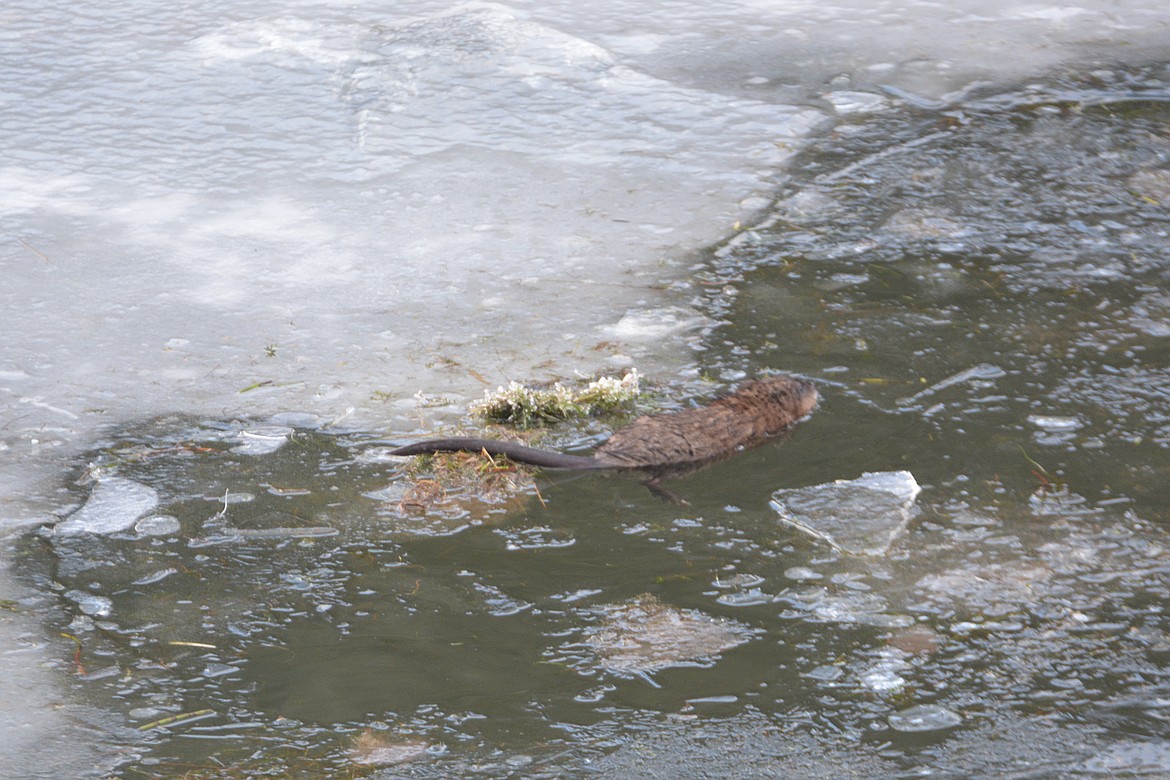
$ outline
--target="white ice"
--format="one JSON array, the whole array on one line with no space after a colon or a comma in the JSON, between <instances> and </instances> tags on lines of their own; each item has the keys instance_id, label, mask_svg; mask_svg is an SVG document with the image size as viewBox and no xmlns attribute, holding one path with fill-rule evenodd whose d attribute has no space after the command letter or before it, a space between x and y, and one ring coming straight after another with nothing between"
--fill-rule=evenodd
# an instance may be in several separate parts
<instances>
[{"instance_id":1,"label":"white ice","mask_svg":"<svg viewBox=\"0 0 1170 780\"><path fill-rule=\"evenodd\" d=\"M75 512L55 526L55 534L62 536L85 534L101 535L114 533L131 528L139 519L158 506L160 500L158 492L149 486L122 477L108 477L97 480L85 503Z\"/></svg>"},{"instance_id":2,"label":"white ice","mask_svg":"<svg viewBox=\"0 0 1170 780\"><path fill-rule=\"evenodd\" d=\"M842 480L801 488L787 488L776 491L772 498L772 505L782 522L849 554L883 556L911 519L915 500L921 489L912 474L906 471L872 473L868 472L854 480Z\"/></svg>"}]
</instances>

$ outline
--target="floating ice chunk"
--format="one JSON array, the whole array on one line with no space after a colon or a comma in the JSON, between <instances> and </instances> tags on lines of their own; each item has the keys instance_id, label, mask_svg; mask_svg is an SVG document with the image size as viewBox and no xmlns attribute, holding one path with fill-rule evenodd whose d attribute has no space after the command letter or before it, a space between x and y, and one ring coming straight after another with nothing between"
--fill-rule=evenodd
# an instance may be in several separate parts
<instances>
[{"instance_id":1,"label":"floating ice chunk","mask_svg":"<svg viewBox=\"0 0 1170 780\"><path fill-rule=\"evenodd\" d=\"M206 665L201 673L204 678L215 678L236 673L240 671L239 667L221 663L215 662Z\"/></svg>"},{"instance_id":2,"label":"floating ice chunk","mask_svg":"<svg viewBox=\"0 0 1170 780\"><path fill-rule=\"evenodd\" d=\"M866 689L878 694L887 694L899 692L905 688L906 680L891 669L883 667L873 669L862 674L860 679L862 684Z\"/></svg>"},{"instance_id":3,"label":"floating ice chunk","mask_svg":"<svg viewBox=\"0 0 1170 780\"><path fill-rule=\"evenodd\" d=\"M1054 432L1072 431L1081 428L1083 424L1078 417L1072 416L1031 415L1027 418L1029 423L1045 431Z\"/></svg>"},{"instance_id":4,"label":"floating ice chunk","mask_svg":"<svg viewBox=\"0 0 1170 780\"><path fill-rule=\"evenodd\" d=\"M293 428L285 426L263 426L246 429L239 432L238 438L242 443L238 446L233 448L232 452L249 455L265 455L270 454L278 450L287 442L294 432Z\"/></svg>"},{"instance_id":5,"label":"floating ice chunk","mask_svg":"<svg viewBox=\"0 0 1170 780\"><path fill-rule=\"evenodd\" d=\"M878 594L857 592L834 593L817 585L798 591L786 591L778 595L776 601L789 605L788 616L793 617L803 614L806 619L813 622L866 625L884 628L902 628L913 625L913 619L908 615L892 613L887 600Z\"/></svg>"},{"instance_id":6,"label":"floating ice chunk","mask_svg":"<svg viewBox=\"0 0 1170 780\"><path fill-rule=\"evenodd\" d=\"M954 385L980 380L989 380L1003 377L1006 372L998 366L988 363L982 363L954 374L930 386L907 398L897 399L898 406L909 406L922 399Z\"/></svg>"},{"instance_id":7,"label":"floating ice chunk","mask_svg":"<svg viewBox=\"0 0 1170 780\"><path fill-rule=\"evenodd\" d=\"M885 110L889 107L889 102L884 96L870 92L850 91L843 90L824 94L823 96L832 106L839 115L846 115L872 113Z\"/></svg>"},{"instance_id":8,"label":"floating ice chunk","mask_svg":"<svg viewBox=\"0 0 1170 780\"><path fill-rule=\"evenodd\" d=\"M625 603L606 607L606 613L600 623L587 634L585 642L595 653L599 665L612 673L639 675L674 666L706 666L714 656L749 641L756 634L750 627L734 621L716 619L695 610L674 608L661 602L653 595L643 594Z\"/></svg>"},{"instance_id":9,"label":"floating ice chunk","mask_svg":"<svg viewBox=\"0 0 1170 780\"><path fill-rule=\"evenodd\" d=\"M928 704L915 706L890 715L888 721L890 727L897 731L904 732L924 732L950 728L956 726L962 722L962 716L955 712L939 705Z\"/></svg>"},{"instance_id":10,"label":"floating ice chunk","mask_svg":"<svg viewBox=\"0 0 1170 780\"><path fill-rule=\"evenodd\" d=\"M843 677L844 671L840 666L832 665L823 665L815 668L809 672L805 673L805 677L822 682L833 682Z\"/></svg>"},{"instance_id":11,"label":"floating ice chunk","mask_svg":"<svg viewBox=\"0 0 1170 780\"><path fill-rule=\"evenodd\" d=\"M169 515L155 515L143 518L135 523L134 528L138 536L160 536L177 534L181 529L181 522L176 518Z\"/></svg>"},{"instance_id":12,"label":"floating ice chunk","mask_svg":"<svg viewBox=\"0 0 1170 780\"><path fill-rule=\"evenodd\" d=\"M159 505L159 493L152 488L125 478L111 477L98 482L84 505L65 520L57 524L55 530L58 535L93 534L110 534L131 528L139 519Z\"/></svg>"},{"instance_id":13,"label":"floating ice chunk","mask_svg":"<svg viewBox=\"0 0 1170 780\"><path fill-rule=\"evenodd\" d=\"M905 688L906 680L901 673L909 667L908 663L899 656L898 652L887 648L878 661L859 675L859 679L863 687L869 691L881 695L888 695L900 692Z\"/></svg>"},{"instance_id":14,"label":"floating ice chunk","mask_svg":"<svg viewBox=\"0 0 1170 780\"><path fill-rule=\"evenodd\" d=\"M576 544L576 538L570 533L545 526L515 529L509 528L499 528L494 531L505 540L505 549L512 551L520 550L553 549L569 547Z\"/></svg>"},{"instance_id":15,"label":"floating ice chunk","mask_svg":"<svg viewBox=\"0 0 1170 780\"><path fill-rule=\"evenodd\" d=\"M697 329L708 321L694 310L683 307L672 306L629 312L615 324L605 327L605 331L612 336L628 341L648 341L657 340L676 334Z\"/></svg>"},{"instance_id":16,"label":"floating ice chunk","mask_svg":"<svg viewBox=\"0 0 1170 780\"><path fill-rule=\"evenodd\" d=\"M866 473L856 480L841 480L831 483L796 489L782 489L773 494L772 505L782 521L821 540L846 553L866 555L883 555L910 519L914 501L921 489L912 474L906 471L876 473Z\"/></svg>"},{"instance_id":17,"label":"floating ice chunk","mask_svg":"<svg viewBox=\"0 0 1170 780\"><path fill-rule=\"evenodd\" d=\"M494 586L481 583L475 583L474 588L482 595L489 614L498 617L505 617L515 615L530 609L534 605L530 602L516 599L508 595L498 588Z\"/></svg>"},{"instance_id":18,"label":"floating ice chunk","mask_svg":"<svg viewBox=\"0 0 1170 780\"><path fill-rule=\"evenodd\" d=\"M108 598L79 590L71 590L64 594L65 598L77 604L82 613L91 617L107 617L112 613L113 607L112 601Z\"/></svg>"},{"instance_id":19,"label":"floating ice chunk","mask_svg":"<svg viewBox=\"0 0 1170 780\"><path fill-rule=\"evenodd\" d=\"M171 567L166 567L134 580L132 584L137 585L149 585L157 583L177 573L178 569Z\"/></svg>"},{"instance_id":20,"label":"floating ice chunk","mask_svg":"<svg viewBox=\"0 0 1170 780\"><path fill-rule=\"evenodd\" d=\"M714 580L712 584L716 587L722 589L744 589L751 588L764 583L766 579L762 576L746 573L739 573L724 577L719 577Z\"/></svg>"},{"instance_id":21,"label":"floating ice chunk","mask_svg":"<svg viewBox=\"0 0 1170 780\"><path fill-rule=\"evenodd\" d=\"M339 535L339 529L327 526L299 526L293 527L246 528L224 528L221 532L191 539L188 543L189 547L194 548L235 544L253 541L283 541L293 539L303 539L320 538Z\"/></svg>"},{"instance_id":22,"label":"floating ice chunk","mask_svg":"<svg viewBox=\"0 0 1170 780\"><path fill-rule=\"evenodd\" d=\"M809 581L822 579L823 575L807 567L798 567L790 568L784 571L784 576L790 579L798 581Z\"/></svg>"}]
</instances>

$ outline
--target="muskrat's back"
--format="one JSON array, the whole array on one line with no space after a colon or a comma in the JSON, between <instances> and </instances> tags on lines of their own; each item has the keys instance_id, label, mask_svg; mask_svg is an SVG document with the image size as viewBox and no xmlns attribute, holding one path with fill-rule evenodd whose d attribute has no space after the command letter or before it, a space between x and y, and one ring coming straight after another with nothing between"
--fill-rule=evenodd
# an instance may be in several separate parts
<instances>
[{"instance_id":1,"label":"muskrat's back","mask_svg":"<svg viewBox=\"0 0 1170 780\"><path fill-rule=\"evenodd\" d=\"M677 412L641 417L615 433L599 447L595 457L598 462L613 468L641 468L699 463L729 456L739 449L752 446L786 430L815 408L818 398L816 388L809 382L791 377L776 377L742 383L734 393L716 400L708 406Z\"/></svg>"}]
</instances>

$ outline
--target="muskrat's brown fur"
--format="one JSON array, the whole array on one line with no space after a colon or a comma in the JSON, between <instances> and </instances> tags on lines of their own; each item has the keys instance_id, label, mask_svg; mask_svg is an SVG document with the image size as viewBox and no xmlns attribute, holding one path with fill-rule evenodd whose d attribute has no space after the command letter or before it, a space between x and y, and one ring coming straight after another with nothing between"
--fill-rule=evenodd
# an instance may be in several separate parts
<instances>
[{"instance_id":1,"label":"muskrat's brown fur","mask_svg":"<svg viewBox=\"0 0 1170 780\"><path fill-rule=\"evenodd\" d=\"M570 455L528 447L514 442L468 437L444 438L419 442L392 450L394 455L413 455L447 451L485 451L493 455L504 455L518 462L554 469L641 469L649 473L648 483L652 488L662 478L676 476L758 444L788 429L814 409L818 400L817 391L811 383L798 378L780 376L744 382L732 393L716 400L707 406L676 412L640 417L615 433L590 457Z\"/></svg>"}]
</instances>

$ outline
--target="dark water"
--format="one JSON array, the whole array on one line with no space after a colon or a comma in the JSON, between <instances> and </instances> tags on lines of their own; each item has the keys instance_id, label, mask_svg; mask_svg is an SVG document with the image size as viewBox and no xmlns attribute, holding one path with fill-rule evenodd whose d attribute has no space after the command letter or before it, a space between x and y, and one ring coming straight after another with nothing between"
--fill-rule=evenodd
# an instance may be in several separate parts
<instances>
[{"instance_id":1,"label":"dark water","mask_svg":"<svg viewBox=\"0 0 1170 780\"><path fill-rule=\"evenodd\" d=\"M721 382L670 382L675 397L708 395L738 377L772 369L806 373L822 387L823 408L789 437L670 484L690 505L663 503L627 475L547 476L498 503L469 500L427 513L400 510L403 481L370 433L298 429L273 453L240 453L242 426L174 418L119 432L95 451L90 464L158 491L160 520L103 539L85 535L27 540L28 572L62 595L64 639L61 666L84 695L125 716L128 758L120 776L583 776L1166 776L1170 643L1170 292L1170 91L1162 71L1103 74L987 97L953 110L864 117L840 126L800 157L770 216L712 255L695 282L696 300L719 320L695 369ZM905 469L924 487L908 528L883 556L848 556L777 521L773 492Z\"/></svg>"}]
</instances>

